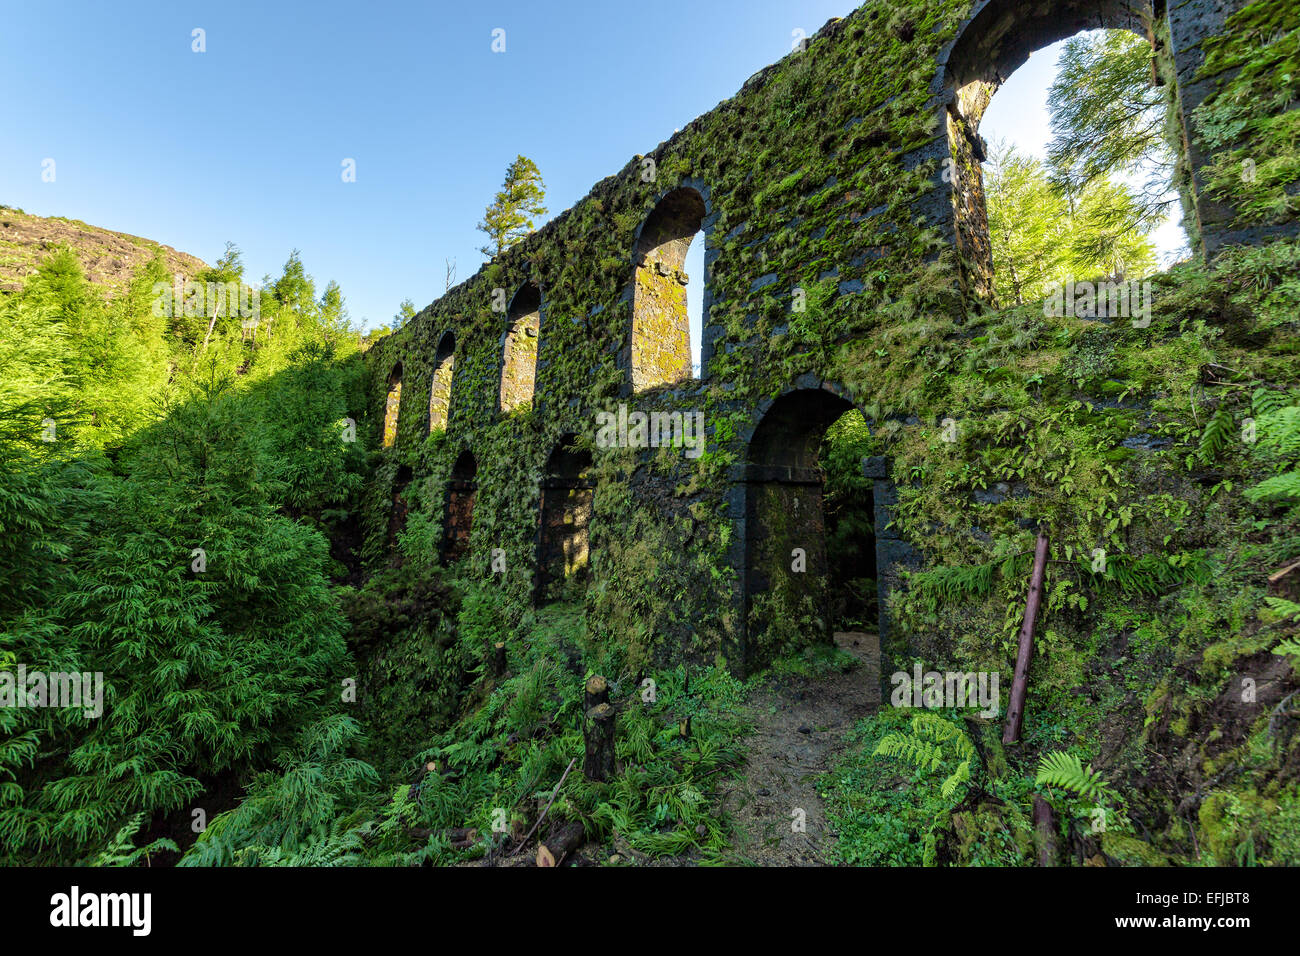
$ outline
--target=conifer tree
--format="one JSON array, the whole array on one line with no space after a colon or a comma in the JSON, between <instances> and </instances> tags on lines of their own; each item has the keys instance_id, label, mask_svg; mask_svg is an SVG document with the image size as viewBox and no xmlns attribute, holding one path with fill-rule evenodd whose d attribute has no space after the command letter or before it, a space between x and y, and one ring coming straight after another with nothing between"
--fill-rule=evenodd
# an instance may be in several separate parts
<instances>
[{"instance_id":1,"label":"conifer tree","mask_svg":"<svg viewBox=\"0 0 1300 956\"><path fill-rule=\"evenodd\" d=\"M496 195L492 204L487 207L484 218L477 228L488 236L490 242L479 250L489 258L498 255L534 229L533 217L542 217L547 211L543 204L545 189L540 172L534 161L520 154L508 167L503 187Z\"/></svg>"},{"instance_id":2,"label":"conifer tree","mask_svg":"<svg viewBox=\"0 0 1300 956\"><path fill-rule=\"evenodd\" d=\"M1057 77L1049 89L1048 102L1053 138L1048 151L1053 183L1070 199L1104 179L1141 173L1146 178L1142 193L1134 195L1140 226L1147 230L1159 224L1176 198L1169 191L1175 156L1167 141L1165 92L1153 83L1151 43L1125 30L1084 32L1066 42L1060 58Z\"/></svg>"},{"instance_id":3,"label":"conifer tree","mask_svg":"<svg viewBox=\"0 0 1300 956\"><path fill-rule=\"evenodd\" d=\"M411 299L407 298L400 303L398 310L391 322L391 327L393 331L400 330L411 318L415 316L417 311Z\"/></svg>"},{"instance_id":4,"label":"conifer tree","mask_svg":"<svg viewBox=\"0 0 1300 956\"><path fill-rule=\"evenodd\" d=\"M1048 169L1038 159L1022 154L1006 143L996 142L990 146L990 159L984 171L987 208L997 296L1002 304L1020 304L1044 297L1055 285L1068 281L1141 279L1156 267L1156 255L1140 199L1126 184L1103 177L1088 184L1071 202L1051 180Z\"/></svg>"}]
</instances>

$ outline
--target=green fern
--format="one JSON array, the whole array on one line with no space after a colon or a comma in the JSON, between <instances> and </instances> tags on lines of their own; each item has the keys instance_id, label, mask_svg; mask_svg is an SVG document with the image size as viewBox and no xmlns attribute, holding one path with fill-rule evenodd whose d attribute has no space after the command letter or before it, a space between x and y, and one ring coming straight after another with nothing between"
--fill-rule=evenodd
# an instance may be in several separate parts
<instances>
[{"instance_id":1,"label":"green fern","mask_svg":"<svg viewBox=\"0 0 1300 956\"><path fill-rule=\"evenodd\" d=\"M941 786L941 794L949 799L961 784L972 781L972 766L976 765L977 755L973 744L963 729L951 721L934 714L922 713L912 717L910 733L898 731L887 734L880 739L872 755L901 759L922 770L936 772L949 758L961 761ZM945 752L945 745L951 749L951 754Z\"/></svg>"},{"instance_id":2,"label":"green fern","mask_svg":"<svg viewBox=\"0 0 1300 956\"><path fill-rule=\"evenodd\" d=\"M1203 464L1209 464L1216 460L1232 441L1234 430L1234 424L1232 414L1225 405L1221 404L1203 431L1199 445L1199 457Z\"/></svg>"},{"instance_id":3,"label":"green fern","mask_svg":"<svg viewBox=\"0 0 1300 956\"><path fill-rule=\"evenodd\" d=\"M1258 455L1281 467L1280 472L1247 489L1243 494L1252 501L1300 503L1300 468L1296 465L1300 457L1300 404L1286 404L1284 399L1273 397L1261 400L1257 391L1256 404L1259 409L1257 423L1260 439L1255 448Z\"/></svg>"},{"instance_id":4,"label":"green fern","mask_svg":"<svg viewBox=\"0 0 1300 956\"><path fill-rule=\"evenodd\" d=\"M1261 387L1254 392L1252 400L1252 409L1254 416L1258 418L1278 412L1289 404L1288 397L1285 393Z\"/></svg>"},{"instance_id":5,"label":"green fern","mask_svg":"<svg viewBox=\"0 0 1300 956\"><path fill-rule=\"evenodd\" d=\"M1086 561L1080 561L1081 571L1090 575L1096 586L1114 586L1127 595L1136 593L1158 596L1179 587L1190 584L1203 586L1213 577L1214 569L1205 551L1194 551L1178 555L1148 554L1135 559L1125 555L1119 555L1109 560L1104 573L1092 572Z\"/></svg>"},{"instance_id":6,"label":"green fern","mask_svg":"<svg viewBox=\"0 0 1300 956\"><path fill-rule=\"evenodd\" d=\"M1278 655L1290 656L1298 658L1296 664L1300 664L1300 637L1293 637L1282 641L1273 649L1272 653Z\"/></svg>"},{"instance_id":7,"label":"green fern","mask_svg":"<svg viewBox=\"0 0 1300 956\"><path fill-rule=\"evenodd\" d=\"M957 768L955 772L946 779L943 784L941 790L942 796L946 799L951 797L961 783L968 782L971 780L970 769L970 760L964 760Z\"/></svg>"},{"instance_id":8,"label":"green fern","mask_svg":"<svg viewBox=\"0 0 1300 956\"><path fill-rule=\"evenodd\" d=\"M1264 599L1268 606L1275 613L1277 622L1300 622L1300 604L1280 597L1269 596ZM1273 649L1272 654L1295 657L1300 665L1300 636L1292 636L1283 640Z\"/></svg>"},{"instance_id":9,"label":"green fern","mask_svg":"<svg viewBox=\"0 0 1300 956\"><path fill-rule=\"evenodd\" d=\"M1089 766L1085 768L1079 757L1060 751L1045 754L1041 757L1036 779L1038 785L1056 786L1073 792L1084 799L1099 801L1112 796L1112 792L1102 777Z\"/></svg>"},{"instance_id":10,"label":"green fern","mask_svg":"<svg viewBox=\"0 0 1300 956\"><path fill-rule=\"evenodd\" d=\"M133 846L135 837L144 824L146 814L140 813L135 815L119 830L106 847L91 860L90 865L98 867L121 867L134 866L141 857L166 850L179 853L177 845L170 839L163 838L157 839L142 847Z\"/></svg>"},{"instance_id":11,"label":"green fern","mask_svg":"<svg viewBox=\"0 0 1300 956\"><path fill-rule=\"evenodd\" d=\"M977 565L967 566L942 566L923 571L911 573L908 577L909 592L933 614L942 606L974 602L988 597L999 579L1016 578L1028 567L1029 555L1015 554Z\"/></svg>"},{"instance_id":12,"label":"green fern","mask_svg":"<svg viewBox=\"0 0 1300 956\"><path fill-rule=\"evenodd\" d=\"M1269 596L1264 598L1266 603L1278 616L1280 620L1300 621L1300 603L1277 597Z\"/></svg>"},{"instance_id":13,"label":"green fern","mask_svg":"<svg viewBox=\"0 0 1300 956\"><path fill-rule=\"evenodd\" d=\"M1269 478L1253 486L1245 491L1246 497L1253 501L1300 501L1300 471L1293 470Z\"/></svg>"}]
</instances>

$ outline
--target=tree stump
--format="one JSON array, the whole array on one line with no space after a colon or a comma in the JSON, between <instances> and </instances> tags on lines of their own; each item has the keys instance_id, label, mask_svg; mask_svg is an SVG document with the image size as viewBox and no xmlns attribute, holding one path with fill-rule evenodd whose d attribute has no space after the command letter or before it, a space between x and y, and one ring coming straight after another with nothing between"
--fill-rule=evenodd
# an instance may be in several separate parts
<instances>
[{"instance_id":1,"label":"tree stump","mask_svg":"<svg viewBox=\"0 0 1300 956\"><path fill-rule=\"evenodd\" d=\"M1059 850L1055 820L1051 806L1039 794L1033 797L1033 809L1032 813L1035 830L1035 841L1039 858L1039 867L1057 867Z\"/></svg>"},{"instance_id":2,"label":"tree stump","mask_svg":"<svg viewBox=\"0 0 1300 956\"><path fill-rule=\"evenodd\" d=\"M585 710L589 711L595 707L609 702L609 693L608 684L605 678L599 675L594 675L586 682L585 697Z\"/></svg>"},{"instance_id":3,"label":"tree stump","mask_svg":"<svg viewBox=\"0 0 1300 956\"><path fill-rule=\"evenodd\" d=\"M585 831L582 822L567 822L555 824L546 838L539 845L537 857L537 867L554 867L560 865L567 856L583 844L585 837Z\"/></svg>"},{"instance_id":4,"label":"tree stump","mask_svg":"<svg viewBox=\"0 0 1300 956\"><path fill-rule=\"evenodd\" d=\"M492 673L497 679L502 678L506 675L507 667L506 646L504 642L496 642L493 647L493 658Z\"/></svg>"},{"instance_id":5,"label":"tree stump","mask_svg":"<svg viewBox=\"0 0 1300 956\"><path fill-rule=\"evenodd\" d=\"M609 703L601 703L587 710L584 726L584 736L585 748L584 775L592 781L603 782L613 775L615 764L615 711Z\"/></svg>"}]
</instances>

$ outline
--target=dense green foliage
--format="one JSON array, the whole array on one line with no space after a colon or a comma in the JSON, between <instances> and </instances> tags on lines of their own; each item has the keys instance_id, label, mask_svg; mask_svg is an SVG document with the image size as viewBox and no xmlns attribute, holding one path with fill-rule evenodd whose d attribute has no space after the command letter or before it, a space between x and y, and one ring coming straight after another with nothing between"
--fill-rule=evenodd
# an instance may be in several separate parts
<instances>
[{"instance_id":1,"label":"dense green foliage","mask_svg":"<svg viewBox=\"0 0 1300 956\"><path fill-rule=\"evenodd\" d=\"M1014 147L998 145L984 171L997 296L1000 302L1017 305L1043 298L1071 279L1135 280L1151 274L1156 264L1155 246L1147 234L1135 226L1142 216L1139 199L1122 183L1105 179L1093 180L1072 198L1053 185L1048 171L1039 160L1021 155Z\"/></svg>"},{"instance_id":2,"label":"dense green foliage","mask_svg":"<svg viewBox=\"0 0 1300 956\"><path fill-rule=\"evenodd\" d=\"M330 582L343 571L330 560L328 534L359 488L364 460L360 445L344 441L340 423L361 403L358 335L346 326L336 285L318 300L295 255L272 290L260 294L260 327L248 330L231 303L192 313L156 306L153 283L170 284L155 262L118 299L104 300L67 251L53 254L21 293L0 300L0 531L0 575L7 583L0 628L7 667L20 663L29 671L103 673L102 715L62 706L1 709L0 859L70 863L108 848L127 822L145 815L160 825L168 814L203 808L215 785L270 768L326 719L343 719L341 682L351 671L343 618ZM239 281L238 255L232 251L199 282Z\"/></svg>"},{"instance_id":3,"label":"dense green foliage","mask_svg":"<svg viewBox=\"0 0 1300 956\"><path fill-rule=\"evenodd\" d=\"M1121 29L1080 34L1066 42L1048 98L1053 136L1048 153L1054 184L1065 194L1078 195L1103 181L1127 174L1145 176L1145 188L1127 210L1116 210L1117 228L1147 232L1168 215L1168 207L1176 201L1169 188L1175 165L1175 152L1168 140L1167 97L1157 84L1151 45L1146 39Z\"/></svg>"},{"instance_id":4,"label":"dense green foliage","mask_svg":"<svg viewBox=\"0 0 1300 956\"><path fill-rule=\"evenodd\" d=\"M745 729L736 712L744 689L723 670L649 672L637 680L630 674L613 684L611 700L618 709L618 776L606 784L587 781L581 770L583 671L574 638L583 632L580 610L564 604L551 605L525 622L530 640L512 647L508 673L494 677L482 661L496 632L484 632L470 602L461 617L455 649L481 664L465 687L468 697L462 718L406 755L407 782L379 791L367 787L361 812L342 813L339 806L368 768L344 757L339 743L323 732L293 756L284 776L267 775L236 810L217 819L184 862L188 864L301 865L445 865L490 855L499 862L533 858L513 856L548 801L550 824L580 820L588 838L621 855L624 862L685 854L704 861L717 859L728 845L726 824L717 807L716 789L739 760L736 744ZM295 829L289 822L315 820L315 828ZM453 831L474 833L452 846Z\"/></svg>"}]
</instances>

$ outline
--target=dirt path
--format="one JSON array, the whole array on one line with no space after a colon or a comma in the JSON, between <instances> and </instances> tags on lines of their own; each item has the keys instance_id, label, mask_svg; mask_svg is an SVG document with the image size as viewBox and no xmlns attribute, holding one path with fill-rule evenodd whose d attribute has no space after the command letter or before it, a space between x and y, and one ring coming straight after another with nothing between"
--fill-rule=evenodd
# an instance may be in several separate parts
<instances>
[{"instance_id":1,"label":"dirt path","mask_svg":"<svg viewBox=\"0 0 1300 956\"><path fill-rule=\"evenodd\" d=\"M824 807L815 787L819 775L829 769L832 759L848 745L845 737L857 721L880 706L879 643L877 635L861 633L836 633L836 644L861 662L851 670L821 678L784 677L755 692L748 706L755 731L744 743L750 754L743 774L730 784L724 804L736 824L735 861L770 866L826 865L832 862ZM804 832L793 831L795 809L804 811Z\"/></svg>"}]
</instances>

